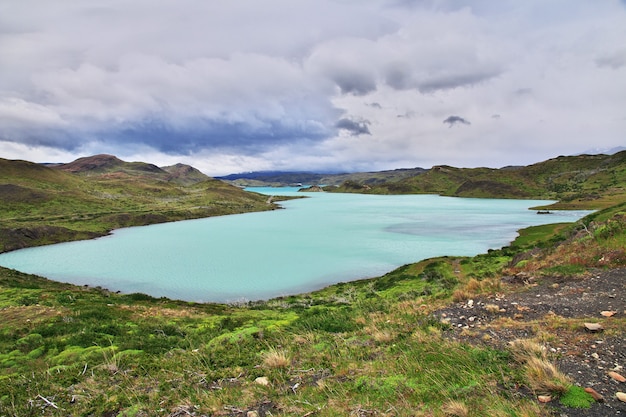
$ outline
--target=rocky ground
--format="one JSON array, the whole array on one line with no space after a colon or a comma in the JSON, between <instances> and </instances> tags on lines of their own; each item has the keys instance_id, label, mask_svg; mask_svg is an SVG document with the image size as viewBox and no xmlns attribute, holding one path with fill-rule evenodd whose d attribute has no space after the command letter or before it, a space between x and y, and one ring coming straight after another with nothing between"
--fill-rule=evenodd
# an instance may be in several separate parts
<instances>
[{"instance_id":1,"label":"rocky ground","mask_svg":"<svg viewBox=\"0 0 626 417\"><path fill-rule=\"evenodd\" d=\"M537 340L547 348L558 367L578 385L584 388L592 388L603 396L603 401L593 404L590 409L577 409L562 407L554 400L546 406L552 407L555 416L563 417L596 416L626 416L626 403L616 399L616 392L626 392L626 382L619 382L608 375L611 371L626 376L626 268L610 270L595 271L583 277L547 277L535 278L528 276L504 277L503 282L507 288L502 294L465 300L435 312L436 317L451 324L449 337L474 344L489 345L502 348L510 341L521 338ZM597 323L602 327L598 330L588 329L588 323Z\"/></svg>"}]
</instances>

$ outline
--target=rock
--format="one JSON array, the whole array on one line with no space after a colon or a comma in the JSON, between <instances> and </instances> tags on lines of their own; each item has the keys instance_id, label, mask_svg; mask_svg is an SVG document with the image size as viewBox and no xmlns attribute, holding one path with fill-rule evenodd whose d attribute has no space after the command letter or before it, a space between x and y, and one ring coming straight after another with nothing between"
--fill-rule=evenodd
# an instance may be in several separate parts
<instances>
[{"instance_id":1,"label":"rock","mask_svg":"<svg viewBox=\"0 0 626 417\"><path fill-rule=\"evenodd\" d=\"M251 410L253 411L249 411L246 413L246 417L259 417L259 413L257 411Z\"/></svg>"},{"instance_id":2,"label":"rock","mask_svg":"<svg viewBox=\"0 0 626 417\"><path fill-rule=\"evenodd\" d=\"M585 390L584 391L588 393L593 397L596 402L602 402L604 401L604 397L599 393L592 388L588 387L583 389Z\"/></svg>"},{"instance_id":3,"label":"rock","mask_svg":"<svg viewBox=\"0 0 626 417\"><path fill-rule=\"evenodd\" d=\"M601 311L601 313L600 314L605 317L610 317L614 316L617 312L618 311Z\"/></svg>"},{"instance_id":4,"label":"rock","mask_svg":"<svg viewBox=\"0 0 626 417\"><path fill-rule=\"evenodd\" d=\"M626 402L626 393L622 392L617 392L616 394L616 398L621 401L624 402Z\"/></svg>"},{"instance_id":5,"label":"rock","mask_svg":"<svg viewBox=\"0 0 626 417\"><path fill-rule=\"evenodd\" d=\"M269 381L267 377L257 377L254 382L260 385L267 386L269 385Z\"/></svg>"},{"instance_id":6,"label":"rock","mask_svg":"<svg viewBox=\"0 0 626 417\"><path fill-rule=\"evenodd\" d=\"M626 382L626 378L617 372L612 371L608 373L609 376L616 381L620 382L621 383Z\"/></svg>"},{"instance_id":7,"label":"rock","mask_svg":"<svg viewBox=\"0 0 626 417\"><path fill-rule=\"evenodd\" d=\"M601 324L599 323L591 323L585 322L584 325L585 329L591 332L598 332L603 330L603 328Z\"/></svg>"},{"instance_id":8,"label":"rock","mask_svg":"<svg viewBox=\"0 0 626 417\"><path fill-rule=\"evenodd\" d=\"M551 401L552 401L552 397L548 395L539 395L537 398L540 403L547 403Z\"/></svg>"}]
</instances>

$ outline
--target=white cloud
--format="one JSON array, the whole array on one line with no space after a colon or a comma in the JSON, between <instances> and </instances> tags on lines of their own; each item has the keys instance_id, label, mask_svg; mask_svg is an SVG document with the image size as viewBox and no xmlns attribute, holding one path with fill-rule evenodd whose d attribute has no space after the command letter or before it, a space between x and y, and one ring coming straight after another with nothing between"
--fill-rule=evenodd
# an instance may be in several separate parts
<instances>
[{"instance_id":1,"label":"white cloud","mask_svg":"<svg viewBox=\"0 0 626 417\"><path fill-rule=\"evenodd\" d=\"M0 122L0 152L23 152L22 159L38 160L44 154L66 158L102 151L149 162L180 161L204 168L209 174L279 167L283 169L370 169L447 163L460 166L524 164L597 146L607 148L624 144L626 96L626 9L623 2L582 0L532 1L358 1L323 0L247 2L239 0L220 3L185 0L178 2L84 0L80 2L5 2L0 5ZM472 123L452 128L442 122L452 115Z\"/></svg>"}]
</instances>

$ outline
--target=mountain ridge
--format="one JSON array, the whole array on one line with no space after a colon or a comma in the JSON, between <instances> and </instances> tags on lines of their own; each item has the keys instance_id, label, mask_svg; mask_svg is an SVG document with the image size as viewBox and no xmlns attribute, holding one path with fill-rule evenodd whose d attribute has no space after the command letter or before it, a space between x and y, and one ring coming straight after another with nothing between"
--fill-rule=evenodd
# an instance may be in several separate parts
<instances>
[{"instance_id":1,"label":"mountain ridge","mask_svg":"<svg viewBox=\"0 0 626 417\"><path fill-rule=\"evenodd\" d=\"M22 248L66 241L92 238L104 235L117 228L237 213L275 209L277 205L267 202L265 196L247 192L239 188L209 177L192 167L181 164L163 168L140 162L125 162L112 155L96 155L92 157L80 158L70 163L51 166L27 161L0 159L0 252Z\"/></svg>"}]
</instances>

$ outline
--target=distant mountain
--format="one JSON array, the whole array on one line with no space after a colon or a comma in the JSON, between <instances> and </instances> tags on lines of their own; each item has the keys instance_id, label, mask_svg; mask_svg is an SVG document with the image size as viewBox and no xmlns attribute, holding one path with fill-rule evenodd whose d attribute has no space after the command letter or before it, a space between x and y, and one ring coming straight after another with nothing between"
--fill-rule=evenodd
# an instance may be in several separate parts
<instances>
[{"instance_id":1,"label":"distant mountain","mask_svg":"<svg viewBox=\"0 0 626 417\"><path fill-rule=\"evenodd\" d=\"M112 155L102 154L80 158L72 162L63 164L56 164L53 168L73 173L96 172L108 172L121 169L127 163Z\"/></svg>"},{"instance_id":2,"label":"distant mountain","mask_svg":"<svg viewBox=\"0 0 626 417\"><path fill-rule=\"evenodd\" d=\"M106 177L117 176L118 178L124 176L135 177L176 183L182 185L189 185L212 179L189 165L182 164L178 164L161 168L153 164L141 162L125 162L112 155L102 154L92 156L80 158L72 162L64 164L56 164L51 166L52 168L81 175Z\"/></svg>"},{"instance_id":3,"label":"distant mountain","mask_svg":"<svg viewBox=\"0 0 626 417\"><path fill-rule=\"evenodd\" d=\"M622 146L617 146L619 147L607 148L598 148L590 149L582 153L576 155L592 155L599 154L612 155L622 151L626 150L626 147Z\"/></svg>"},{"instance_id":4,"label":"distant mountain","mask_svg":"<svg viewBox=\"0 0 626 417\"><path fill-rule=\"evenodd\" d=\"M346 181L356 181L366 184L379 184L390 181L403 179L428 171L421 168L413 168L411 169L400 169L375 172L341 173L336 174L330 173L295 172L275 171L265 171L234 174L215 178L221 179L240 186L285 186L297 184L316 185L339 185Z\"/></svg>"},{"instance_id":5,"label":"distant mountain","mask_svg":"<svg viewBox=\"0 0 626 417\"><path fill-rule=\"evenodd\" d=\"M169 175L167 178L168 181L171 181L185 185L189 185L200 182L209 180L212 177L209 177L197 169L189 165L178 163L177 164L170 166L161 167L162 170L166 171Z\"/></svg>"},{"instance_id":6,"label":"distant mountain","mask_svg":"<svg viewBox=\"0 0 626 417\"><path fill-rule=\"evenodd\" d=\"M217 178L241 186L287 186L295 184L318 184L320 180L324 177L324 174L308 172L273 171L258 171L256 172L250 172L226 175Z\"/></svg>"}]
</instances>

